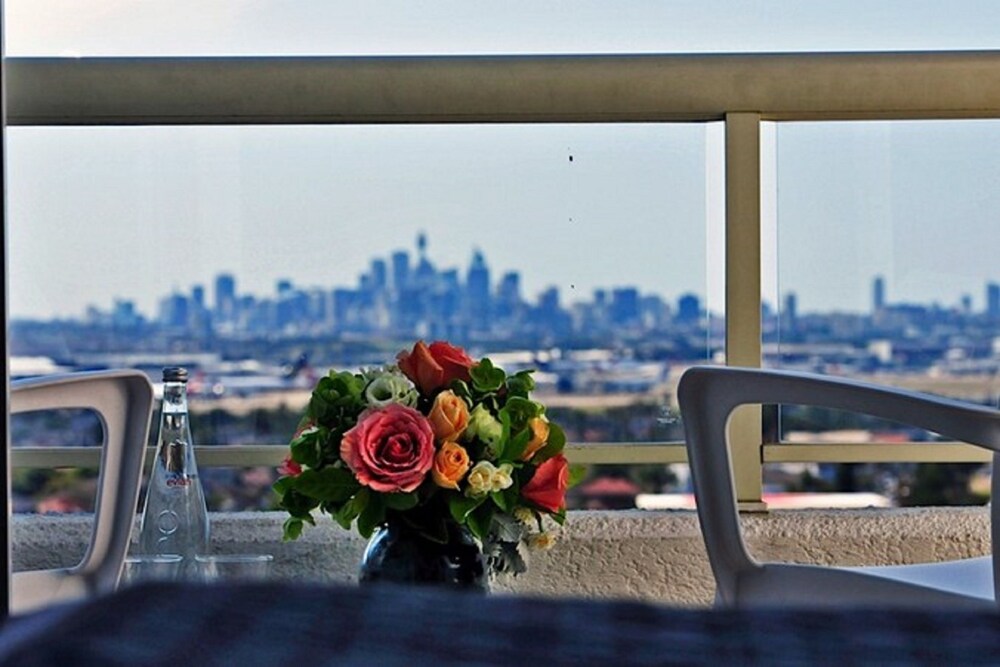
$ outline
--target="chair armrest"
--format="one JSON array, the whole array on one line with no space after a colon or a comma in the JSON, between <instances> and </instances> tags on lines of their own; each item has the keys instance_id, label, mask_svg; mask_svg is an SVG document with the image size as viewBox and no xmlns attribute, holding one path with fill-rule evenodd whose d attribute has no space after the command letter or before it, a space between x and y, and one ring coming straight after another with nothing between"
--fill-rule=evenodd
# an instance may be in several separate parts
<instances>
[{"instance_id":1,"label":"chair armrest","mask_svg":"<svg viewBox=\"0 0 1000 667\"><path fill-rule=\"evenodd\" d=\"M930 395L843 378L786 371L722 367L696 367L686 370L679 383L678 394L699 517L708 552L721 589L728 585L717 576L722 572L737 573L760 566L750 558L742 538L727 436L727 423L734 409L745 404L787 404L816 406L855 412L912 425L998 452L1000 448L1000 412L994 409ZM999 536L994 533L994 544Z\"/></svg>"},{"instance_id":2,"label":"chair armrest","mask_svg":"<svg viewBox=\"0 0 1000 667\"><path fill-rule=\"evenodd\" d=\"M93 533L88 549L81 563L68 570L51 571L50 585L43 584L46 578L43 572L16 573L12 581L12 610L18 612L52 601L66 597L75 597L82 591L86 594L108 593L115 589L129 543L137 502L153 404L153 388L145 373L133 370L119 370L57 375L17 381L11 385L10 406L12 414L36 410L72 408L93 410L99 415L104 432Z\"/></svg>"}]
</instances>

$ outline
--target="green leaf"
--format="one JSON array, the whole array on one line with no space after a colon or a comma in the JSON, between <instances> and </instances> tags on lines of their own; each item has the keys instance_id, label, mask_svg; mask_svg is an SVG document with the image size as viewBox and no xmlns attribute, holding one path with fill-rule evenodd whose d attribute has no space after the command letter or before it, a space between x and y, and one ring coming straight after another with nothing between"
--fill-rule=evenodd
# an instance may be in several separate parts
<instances>
[{"instance_id":1,"label":"green leaf","mask_svg":"<svg viewBox=\"0 0 1000 667\"><path fill-rule=\"evenodd\" d=\"M307 520L312 524L311 513L319 504L319 501L304 495L293 489L289 489L280 499L279 506L287 511L292 517Z\"/></svg>"},{"instance_id":2,"label":"green leaf","mask_svg":"<svg viewBox=\"0 0 1000 667\"><path fill-rule=\"evenodd\" d=\"M345 468L328 467L318 470L305 470L295 479L294 488L300 493L321 502L341 503L353 496L361 487L350 470Z\"/></svg>"},{"instance_id":3,"label":"green leaf","mask_svg":"<svg viewBox=\"0 0 1000 667\"><path fill-rule=\"evenodd\" d=\"M559 525L564 525L566 518L566 509L564 508L557 512L550 515L555 522Z\"/></svg>"},{"instance_id":4,"label":"green leaf","mask_svg":"<svg viewBox=\"0 0 1000 667\"><path fill-rule=\"evenodd\" d=\"M298 539L302 532L304 523L302 519L293 517L289 517L284 523L283 528L283 541L290 541Z\"/></svg>"},{"instance_id":5,"label":"green leaf","mask_svg":"<svg viewBox=\"0 0 1000 667\"><path fill-rule=\"evenodd\" d=\"M508 514L495 514L493 517L493 539L500 542L519 542L524 536L526 532L526 527Z\"/></svg>"},{"instance_id":6,"label":"green leaf","mask_svg":"<svg viewBox=\"0 0 1000 667\"><path fill-rule=\"evenodd\" d=\"M509 415L511 428L515 432L519 431L527 426L528 422L533 418L541 415L543 411L542 405L535 401L518 396L511 396L507 400L500 412L501 415L505 413Z\"/></svg>"},{"instance_id":7,"label":"green leaf","mask_svg":"<svg viewBox=\"0 0 1000 667\"><path fill-rule=\"evenodd\" d=\"M519 460L526 448L533 434L530 428L526 427L507 443L503 453L505 459L511 461L515 461Z\"/></svg>"},{"instance_id":8,"label":"green leaf","mask_svg":"<svg viewBox=\"0 0 1000 667\"><path fill-rule=\"evenodd\" d=\"M369 538L377 527L385 521L386 507L383 500L384 496L377 494L372 494L366 506L358 517L357 522L358 531L364 538Z\"/></svg>"},{"instance_id":9,"label":"green leaf","mask_svg":"<svg viewBox=\"0 0 1000 667\"><path fill-rule=\"evenodd\" d=\"M329 434L329 430L322 427L311 429L301 434L290 443L291 454L294 461L311 468L319 467L323 459L323 445Z\"/></svg>"},{"instance_id":10,"label":"green leaf","mask_svg":"<svg viewBox=\"0 0 1000 667\"><path fill-rule=\"evenodd\" d=\"M484 502L486 496L470 497L458 494L452 494L449 499L449 510L453 519L460 524L465 524L469 514Z\"/></svg>"},{"instance_id":11,"label":"green leaf","mask_svg":"<svg viewBox=\"0 0 1000 667\"><path fill-rule=\"evenodd\" d=\"M490 493L490 497L496 506L503 511L508 512L511 508L506 491L498 491Z\"/></svg>"},{"instance_id":12,"label":"green leaf","mask_svg":"<svg viewBox=\"0 0 1000 667\"><path fill-rule=\"evenodd\" d=\"M467 383L462 380L456 379L451 382L450 387L453 392L459 397L465 400L467 404L472 405L474 403L470 389Z\"/></svg>"},{"instance_id":13,"label":"green leaf","mask_svg":"<svg viewBox=\"0 0 1000 667\"><path fill-rule=\"evenodd\" d=\"M294 486L294 477L283 476L276 480L272 486L272 488L278 496L282 496L290 489Z\"/></svg>"},{"instance_id":14,"label":"green leaf","mask_svg":"<svg viewBox=\"0 0 1000 667\"><path fill-rule=\"evenodd\" d=\"M566 443L565 433L556 423L549 422L549 435L547 443L533 459L533 461L541 462L551 458L562 452Z\"/></svg>"},{"instance_id":15,"label":"green leaf","mask_svg":"<svg viewBox=\"0 0 1000 667\"><path fill-rule=\"evenodd\" d=\"M571 488L581 482L586 477L588 470L587 466L581 465L570 465L569 469L568 488Z\"/></svg>"},{"instance_id":16,"label":"green leaf","mask_svg":"<svg viewBox=\"0 0 1000 667\"><path fill-rule=\"evenodd\" d=\"M527 399L531 391L535 389L535 382L532 376L534 369L523 370L508 378L506 383L509 396L517 396Z\"/></svg>"},{"instance_id":17,"label":"green leaf","mask_svg":"<svg viewBox=\"0 0 1000 667\"><path fill-rule=\"evenodd\" d=\"M494 505L490 503L484 503L469 514L466 520L466 524L474 535L481 540L485 540L488 535L495 509Z\"/></svg>"},{"instance_id":18,"label":"green leaf","mask_svg":"<svg viewBox=\"0 0 1000 667\"><path fill-rule=\"evenodd\" d=\"M353 424L357 416L364 407L363 393L364 381L362 377L345 371L339 372L331 370L329 374L319 380L311 395L307 413L314 422L321 425L346 424Z\"/></svg>"},{"instance_id":19,"label":"green leaf","mask_svg":"<svg viewBox=\"0 0 1000 667\"><path fill-rule=\"evenodd\" d=\"M479 363L473 366L470 370L470 376L472 380L473 388L477 391L483 393L495 392L503 385L506 378L506 374L501 368L495 367L489 358L483 358Z\"/></svg>"},{"instance_id":20,"label":"green leaf","mask_svg":"<svg viewBox=\"0 0 1000 667\"><path fill-rule=\"evenodd\" d=\"M387 494L382 497L388 509L403 511L411 509L418 504L419 498L416 492L410 493L397 493Z\"/></svg>"},{"instance_id":21,"label":"green leaf","mask_svg":"<svg viewBox=\"0 0 1000 667\"><path fill-rule=\"evenodd\" d=\"M368 488L363 488L339 508L333 516L339 525L345 529L349 530L353 521L362 513L367 506L370 498L370 492Z\"/></svg>"}]
</instances>

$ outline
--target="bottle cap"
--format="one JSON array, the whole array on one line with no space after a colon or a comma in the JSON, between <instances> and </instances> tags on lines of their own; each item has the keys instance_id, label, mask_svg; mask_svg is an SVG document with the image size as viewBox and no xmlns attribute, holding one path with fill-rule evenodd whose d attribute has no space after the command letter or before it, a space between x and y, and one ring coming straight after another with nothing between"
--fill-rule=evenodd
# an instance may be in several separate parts
<instances>
[{"instance_id":1,"label":"bottle cap","mask_svg":"<svg viewBox=\"0 0 1000 667\"><path fill-rule=\"evenodd\" d=\"M188 380L188 370L182 367L167 367L163 369L163 382L177 382L186 383Z\"/></svg>"}]
</instances>

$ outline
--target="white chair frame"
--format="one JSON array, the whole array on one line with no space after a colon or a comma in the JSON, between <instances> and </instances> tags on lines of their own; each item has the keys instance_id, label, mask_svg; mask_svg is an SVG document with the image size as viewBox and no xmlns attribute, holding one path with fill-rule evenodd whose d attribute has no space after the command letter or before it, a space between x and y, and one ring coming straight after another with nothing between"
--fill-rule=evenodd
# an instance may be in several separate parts
<instances>
[{"instance_id":1,"label":"white chair frame","mask_svg":"<svg viewBox=\"0 0 1000 667\"><path fill-rule=\"evenodd\" d=\"M678 393L700 523L717 588L716 605L733 608L766 605L806 605L810 606L865 605L926 607L930 605L996 609L998 574L996 552L990 557L926 564L857 568L842 568L785 563L760 563L751 557L743 540L727 436L728 419L735 408L745 404L780 404L818 406L861 413L918 427L994 451L991 493L997 494L1000 441L1000 411L991 408L850 379L785 371L705 366L688 369L680 380ZM996 545L1000 529L999 505L991 505L991 538Z\"/></svg>"},{"instance_id":2,"label":"white chair frame","mask_svg":"<svg viewBox=\"0 0 1000 667\"><path fill-rule=\"evenodd\" d=\"M110 593L116 588L129 544L134 521L153 404L153 388L146 374L133 370L118 370L55 375L16 381L11 384L10 413L68 408L93 410L99 415L104 433L92 536L82 562L70 568L17 572L11 576L11 613L21 613L57 602Z\"/></svg>"}]
</instances>

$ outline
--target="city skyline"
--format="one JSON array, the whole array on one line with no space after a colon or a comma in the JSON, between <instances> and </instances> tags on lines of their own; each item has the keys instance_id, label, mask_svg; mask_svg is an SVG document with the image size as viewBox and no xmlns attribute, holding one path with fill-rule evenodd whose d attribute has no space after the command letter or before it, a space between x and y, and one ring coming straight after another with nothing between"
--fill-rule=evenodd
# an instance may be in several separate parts
<instances>
[{"instance_id":1,"label":"city skyline","mask_svg":"<svg viewBox=\"0 0 1000 667\"><path fill-rule=\"evenodd\" d=\"M573 290L574 301L569 301L555 284L533 298L522 293L522 272L518 270L497 271L490 266L486 253L476 247L470 250L471 259L465 267L444 265L430 257L428 235L419 231L412 248L398 248L386 254L369 256L367 270L358 275L355 283L334 285L301 284L284 277L275 277L270 294L239 289L242 282L237 272L224 270L217 272L209 284L193 283L182 288L174 284L169 294L158 295L155 310L147 313L136 306L136 299L118 296L106 302L85 304L78 314L60 319L81 321L124 313L128 316L163 323L172 319L170 309L197 307L211 312L215 316L230 319L238 301L269 304L293 294L325 294L332 299L392 288L398 298L407 278L425 271L425 282L418 287L428 292L439 291L452 287L461 291L463 299L474 297L485 304L477 315L488 316L490 303L504 298L511 304L536 305L548 299L565 310L606 301L630 292L630 298L658 299L668 311L676 313L694 304L700 314L708 315L704 295L696 292L683 293L672 301L659 294L643 293L634 285L622 284L595 288L589 296ZM982 287L982 307L975 310L970 292L959 294L951 303L908 301L891 298L891 286L883 275L874 275L870 279L871 298L868 308L859 314L874 314L884 308L916 306L1000 316L1000 282L986 281ZM784 293L778 302L762 301L766 310L790 315L827 314L843 311L801 311L798 306L798 294L792 290ZM183 306L170 305L180 301L185 302ZM13 320L32 320L15 316Z\"/></svg>"}]
</instances>

